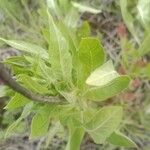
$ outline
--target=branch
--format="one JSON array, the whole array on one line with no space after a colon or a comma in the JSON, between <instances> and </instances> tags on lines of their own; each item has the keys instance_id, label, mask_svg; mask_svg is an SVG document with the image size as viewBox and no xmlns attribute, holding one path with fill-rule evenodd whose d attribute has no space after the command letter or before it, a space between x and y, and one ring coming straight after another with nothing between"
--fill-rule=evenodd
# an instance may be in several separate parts
<instances>
[{"instance_id":1,"label":"branch","mask_svg":"<svg viewBox=\"0 0 150 150\"><path fill-rule=\"evenodd\" d=\"M7 68L5 67L3 63L0 62L0 77L4 82L7 85L15 91L32 100L36 102L43 103L62 103L61 99L57 96L56 97L48 96L44 96L37 94L34 93L30 91L26 88L22 86L14 79L13 78L9 73Z\"/></svg>"}]
</instances>

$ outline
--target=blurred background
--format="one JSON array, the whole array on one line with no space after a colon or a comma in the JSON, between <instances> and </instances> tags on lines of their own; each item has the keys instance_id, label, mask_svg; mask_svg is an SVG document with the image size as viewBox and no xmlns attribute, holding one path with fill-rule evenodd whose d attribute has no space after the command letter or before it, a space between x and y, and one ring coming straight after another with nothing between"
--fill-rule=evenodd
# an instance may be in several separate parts
<instances>
[{"instance_id":1,"label":"blurred background","mask_svg":"<svg viewBox=\"0 0 150 150\"><path fill-rule=\"evenodd\" d=\"M122 124L122 129L132 140L136 142L140 150L150 150L150 0L80 0L76 1L66 0L55 0L60 10L62 17L66 19L67 23L72 27L79 28L82 23L88 28L90 26L90 31L93 36L97 36L102 42L105 48L107 55L107 57L112 59L116 68L120 74L127 74L131 76L132 81L128 90L124 93L110 99L107 103L120 103L125 106L124 117ZM45 19L40 16L41 11L45 5L48 5L52 11L57 11L53 8L51 0L0 0L0 37L8 39L15 39L27 41L44 46L45 42L42 35L42 27ZM44 139L32 140L28 141L28 126L30 122L30 117L16 129L15 134L4 140L4 135L7 129L18 117L20 113L20 110L7 112L3 109L9 98L5 96L4 90L5 86L3 82L0 79L0 150L63 150L66 143L65 135L60 130L58 133L54 131L53 135L45 144ZM88 137L82 144L82 150L124 150L124 148L120 148L109 145L96 145ZM0 60L4 60L7 58L21 54L17 50L10 47L2 42L0 42ZM70 11L75 7L75 11ZM139 52L137 56L137 51ZM132 149L136 150L137 148Z\"/></svg>"}]
</instances>

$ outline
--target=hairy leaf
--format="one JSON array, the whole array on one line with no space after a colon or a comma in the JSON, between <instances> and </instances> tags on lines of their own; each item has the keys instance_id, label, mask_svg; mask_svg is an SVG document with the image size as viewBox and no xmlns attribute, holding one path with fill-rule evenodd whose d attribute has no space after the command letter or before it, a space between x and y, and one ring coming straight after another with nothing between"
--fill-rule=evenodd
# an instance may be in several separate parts
<instances>
[{"instance_id":1,"label":"hairy leaf","mask_svg":"<svg viewBox=\"0 0 150 150\"><path fill-rule=\"evenodd\" d=\"M77 128L73 126L69 126L69 139L67 145L66 150L80 150L80 145L82 141L83 137L85 133L84 129L82 128Z\"/></svg>"},{"instance_id":2,"label":"hairy leaf","mask_svg":"<svg viewBox=\"0 0 150 150\"><path fill-rule=\"evenodd\" d=\"M96 101L99 101L106 100L106 99L111 97L114 96L119 93L123 90L127 88L130 81L130 78L128 76L124 75L125 76L120 76L114 79L110 82L107 84L103 86L98 87L97 85L97 87L93 87L89 88L85 95L88 99Z\"/></svg>"},{"instance_id":3,"label":"hairy leaf","mask_svg":"<svg viewBox=\"0 0 150 150\"><path fill-rule=\"evenodd\" d=\"M135 40L139 43L140 43L137 33L135 29L134 23L134 19L132 15L130 13L128 9L128 0L120 0L120 5L123 19L128 29L131 33Z\"/></svg>"},{"instance_id":4,"label":"hairy leaf","mask_svg":"<svg viewBox=\"0 0 150 150\"><path fill-rule=\"evenodd\" d=\"M59 77L63 77L63 79L68 80L70 81L71 77L72 67L72 58L68 48L68 44L66 40L62 35L60 31L56 25L53 19L49 13L47 10L49 22L49 53L51 61L52 70L54 71L55 75Z\"/></svg>"},{"instance_id":5,"label":"hairy leaf","mask_svg":"<svg viewBox=\"0 0 150 150\"><path fill-rule=\"evenodd\" d=\"M86 6L86 5L75 2L72 2L72 4L74 7L79 9L79 11L84 12L89 12L95 14L99 13L102 11L97 9L96 9L89 6Z\"/></svg>"},{"instance_id":6,"label":"hairy leaf","mask_svg":"<svg viewBox=\"0 0 150 150\"><path fill-rule=\"evenodd\" d=\"M145 36L144 40L142 42L138 50L139 56L140 57L141 57L150 52L149 44L150 40L150 34L146 35L148 36Z\"/></svg>"},{"instance_id":7,"label":"hairy leaf","mask_svg":"<svg viewBox=\"0 0 150 150\"><path fill-rule=\"evenodd\" d=\"M32 55L36 55L37 57L37 55L41 57L42 58L47 60L49 58L48 55L47 51L43 48L34 44L29 43L22 41L12 40L8 40L1 38L0 39L1 40L11 46L21 51L23 51Z\"/></svg>"},{"instance_id":8,"label":"hairy leaf","mask_svg":"<svg viewBox=\"0 0 150 150\"><path fill-rule=\"evenodd\" d=\"M79 61L77 73L78 79L78 86L81 87L82 87L86 79L92 71L102 64L104 62L105 58L105 56L103 48L99 41L95 38L90 37L88 38L83 38L80 43L79 47L78 56Z\"/></svg>"},{"instance_id":9,"label":"hairy leaf","mask_svg":"<svg viewBox=\"0 0 150 150\"><path fill-rule=\"evenodd\" d=\"M21 115L14 123L9 126L5 134L5 138L6 138L13 133L23 119L27 117L31 112L33 107L33 102L28 103L26 106L25 106Z\"/></svg>"},{"instance_id":10,"label":"hairy leaf","mask_svg":"<svg viewBox=\"0 0 150 150\"><path fill-rule=\"evenodd\" d=\"M49 92L49 91L45 85L42 85L31 78L30 76L26 75L20 75L19 77L19 81L20 81L28 88L36 92L41 94L45 94Z\"/></svg>"},{"instance_id":11,"label":"hairy leaf","mask_svg":"<svg viewBox=\"0 0 150 150\"><path fill-rule=\"evenodd\" d=\"M12 96L12 98L5 107L5 109L11 110L14 109L21 107L25 105L30 102L30 100L22 95L18 93L17 92L13 98Z\"/></svg>"},{"instance_id":12,"label":"hairy leaf","mask_svg":"<svg viewBox=\"0 0 150 150\"><path fill-rule=\"evenodd\" d=\"M36 137L40 137L46 134L48 130L50 119L50 113L51 109L50 111L49 107L45 106L47 107L45 107L38 112L40 113L38 113L33 117L31 125L31 133L30 137L32 138Z\"/></svg>"},{"instance_id":13,"label":"hairy leaf","mask_svg":"<svg viewBox=\"0 0 150 150\"><path fill-rule=\"evenodd\" d=\"M107 106L109 107L105 107L99 110L89 122L85 124L85 129L90 135L93 139L95 143L99 143L99 144L104 142L116 129L119 125L121 121L122 117L122 107L116 106Z\"/></svg>"},{"instance_id":14,"label":"hairy leaf","mask_svg":"<svg viewBox=\"0 0 150 150\"><path fill-rule=\"evenodd\" d=\"M27 62L23 56L11 56L11 57L5 60L4 63L9 64L20 67L28 67L29 66Z\"/></svg>"},{"instance_id":15,"label":"hairy leaf","mask_svg":"<svg viewBox=\"0 0 150 150\"><path fill-rule=\"evenodd\" d=\"M54 84L56 82L57 78L56 79L52 70L53 69L49 67L43 62L45 61L40 60L39 63L38 67L38 71L39 75L43 77L47 82L48 84L52 84L53 83Z\"/></svg>"},{"instance_id":16,"label":"hairy leaf","mask_svg":"<svg viewBox=\"0 0 150 150\"><path fill-rule=\"evenodd\" d=\"M86 81L86 84L94 86L103 86L107 84L113 80L114 79L118 77L119 75L114 69L113 65L111 61L109 61L107 62L101 66L91 73L91 74Z\"/></svg>"},{"instance_id":17,"label":"hairy leaf","mask_svg":"<svg viewBox=\"0 0 150 150\"><path fill-rule=\"evenodd\" d=\"M137 7L139 16L142 23L146 30L147 28L149 31L150 20L149 15L150 17L150 6L149 8L150 4L150 0L138 0L138 2Z\"/></svg>"},{"instance_id":18,"label":"hairy leaf","mask_svg":"<svg viewBox=\"0 0 150 150\"><path fill-rule=\"evenodd\" d=\"M108 142L114 145L126 147L136 147L136 144L130 139L126 136L121 133L117 132L113 132L107 140Z\"/></svg>"}]
</instances>

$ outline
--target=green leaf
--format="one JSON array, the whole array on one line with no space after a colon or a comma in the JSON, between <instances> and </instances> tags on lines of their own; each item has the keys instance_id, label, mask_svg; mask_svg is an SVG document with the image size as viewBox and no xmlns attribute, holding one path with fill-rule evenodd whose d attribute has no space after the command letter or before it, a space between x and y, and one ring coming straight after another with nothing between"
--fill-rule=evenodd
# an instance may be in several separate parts
<instances>
[{"instance_id":1,"label":"green leaf","mask_svg":"<svg viewBox=\"0 0 150 150\"><path fill-rule=\"evenodd\" d=\"M68 43L68 47L72 57L72 61L73 67L74 69L77 65L77 54L78 40L76 35L76 31L77 29L73 27L76 26L77 22L77 19L76 19L78 15L76 11L72 11L74 12L70 12L68 15L68 17L66 16L65 20L61 22L60 21L58 25L59 29L64 37ZM72 16L72 13L75 13L76 15L77 16ZM72 21L73 19L74 21L74 22Z\"/></svg>"},{"instance_id":2,"label":"green leaf","mask_svg":"<svg viewBox=\"0 0 150 150\"><path fill-rule=\"evenodd\" d=\"M87 38L83 38L80 43L79 47L78 56L79 61L77 73L78 79L78 86L81 87L82 87L86 79L92 71L102 64L104 62L105 58L105 56L103 48L100 42L95 38L89 37Z\"/></svg>"},{"instance_id":3,"label":"green leaf","mask_svg":"<svg viewBox=\"0 0 150 150\"><path fill-rule=\"evenodd\" d=\"M5 138L6 138L12 134L16 129L23 119L27 117L31 112L33 107L33 102L28 103L26 106L25 106L21 115L14 123L9 126L5 134Z\"/></svg>"},{"instance_id":4,"label":"green leaf","mask_svg":"<svg viewBox=\"0 0 150 150\"><path fill-rule=\"evenodd\" d=\"M120 5L123 19L128 29L134 38L137 42L138 43L140 43L140 41L138 37L137 33L135 29L134 23L134 19L132 15L131 15L129 10L128 9L128 0L120 0Z\"/></svg>"},{"instance_id":5,"label":"green leaf","mask_svg":"<svg viewBox=\"0 0 150 150\"><path fill-rule=\"evenodd\" d=\"M85 12L89 12L95 14L99 13L102 11L97 9L96 9L89 6L86 6L86 5L75 2L72 2L72 5L76 8L80 10L78 11Z\"/></svg>"},{"instance_id":6,"label":"green leaf","mask_svg":"<svg viewBox=\"0 0 150 150\"><path fill-rule=\"evenodd\" d=\"M24 56L11 56L11 57L6 59L4 62L4 63L9 64L20 67L28 67L29 65L25 59Z\"/></svg>"},{"instance_id":7,"label":"green leaf","mask_svg":"<svg viewBox=\"0 0 150 150\"><path fill-rule=\"evenodd\" d=\"M87 78L86 83L86 84L94 86L103 86L107 84L113 80L114 79L118 77L119 75L114 69L112 62L113 61L109 61L107 62L101 66L91 73L91 75Z\"/></svg>"},{"instance_id":8,"label":"green leaf","mask_svg":"<svg viewBox=\"0 0 150 150\"><path fill-rule=\"evenodd\" d=\"M51 9L48 10L50 10L52 14L58 16L56 17L60 16L60 10L59 10L57 2L54 0L46 0L47 6L47 7Z\"/></svg>"},{"instance_id":9,"label":"green leaf","mask_svg":"<svg viewBox=\"0 0 150 150\"><path fill-rule=\"evenodd\" d=\"M66 92L62 90L63 91L59 90L58 91L68 102L72 104L75 103L76 97L74 92L67 92L69 91Z\"/></svg>"},{"instance_id":10,"label":"green leaf","mask_svg":"<svg viewBox=\"0 0 150 150\"><path fill-rule=\"evenodd\" d=\"M18 119L9 126L5 134L5 138L6 138L12 134L14 131L15 133L16 128L18 127L20 122L21 122L21 118Z\"/></svg>"},{"instance_id":11,"label":"green leaf","mask_svg":"<svg viewBox=\"0 0 150 150\"><path fill-rule=\"evenodd\" d=\"M45 94L49 92L49 91L46 86L47 85L43 85L34 80L29 76L24 74L25 75L20 75L19 77L19 81L20 81L28 88L36 92L41 94Z\"/></svg>"},{"instance_id":12,"label":"green leaf","mask_svg":"<svg viewBox=\"0 0 150 150\"><path fill-rule=\"evenodd\" d=\"M29 43L22 41L12 40L8 40L1 38L0 39L1 40L7 44L19 50L30 54L30 55L34 55L39 56L42 58L47 60L48 59L49 59L48 55L47 50L46 50L43 48L34 44Z\"/></svg>"},{"instance_id":13,"label":"green leaf","mask_svg":"<svg viewBox=\"0 0 150 150\"><path fill-rule=\"evenodd\" d=\"M95 115L97 112L97 110L96 109L88 108L87 110L83 111L83 116L82 117L84 124L88 123Z\"/></svg>"},{"instance_id":14,"label":"green leaf","mask_svg":"<svg viewBox=\"0 0 150 150\"><path fill-rule=\"evenodd\" d=\"M5 107L5 109L11 110L14 109L21 107L25 105L30 102L30 100L22 95L18 93L17 92L13 98L12 96L12 98L9 102Z\"/></svg>"},{"instance_id":15,"label":"green leaf","mask_svg":"<svg viewBox=\"0 0 150 150\"><path fill-rule=\"evenodd\" d=\"M28 115L29 117L29 115L31 112L34 105L34 104L35 103L31 102L27 104L24 108L20 117L22 119L26 118Z\"/></svg>"},{"instance_id":16,"label":"green leaf","mask_svg":"<svg viewBox=\"0 0 150 150\"><path fill-rule=\"evenodd\" d=\"M73 126L69 126L68 129L69 127L69 139L67 145L66 150L80 150L80 146L84 135L85 133L84 129L82 128L77 128Z\"/></svg>"},{"instance_id":17,"label":"green leaf","mask_svg":"<svg viewBox=\"0 0 150 150\"><path fill-rule=\"evenodd\" d=\"M68 13L68 10L71 8L70 4L70 0L58 0L59 7L61 10L62 15L64 13Z\"/></svg>"},{"instance_id":18,"label":"green leaf","mask_svg":"<svg viewBox=\"0 0 150 150\"><path fill-rule=\"evenodd\" d=\"M139 57L141 57L150 52L149 44L150 40L150 33L146 35L144 39L140 45L139 50L138 48Z\"/></svg>"},{"instance_id":19,"label":"green leaf","mask_svg":"<svg viewBox=\"0 0 150 150\"><path fill-rule=\"evenodd\" d=\"M113 96L114 96L122 91L128 87L130 80L130 78L128 76L124 75L125 76L120 76L114 79L106 85L98 87L94 86L96 87L93 87L89 88L85 95L88 99L96 101L102 101L107 99Z\"/></svg>"},{"instance_id":20,"label":"green leaf","mask_svg":"<svg viewBox=\"0 0 150 150\"><path fill-rule=\"evenodd\" d=\"M50 112L49 107L45 106L47 107L44 107L44 109L40 110L39 113L38 113L33 117L31 125L31 136L29 137L33 138L36 137L40 137L46 134L48 130L50 119Z\"/></svg>"},{"instance_id":21,"label":"green leaf","mask_svg":"<svg viewBox=\"0 0 150 150\"><path fill-rule=\"evenodd\" d=\"M145 0L147 1L143 0L138 0L137 8L140 20L144 27L144 28L149 30L150 20L149 15L150 17L150 9L149 8L150 4L150 0Z\"/></svg>"},{"instance_id":22,"label":"green leaf","mask_svg":"<svg viewBox=\"0 0 150 150\"><path fill-rule=\"evenodd\" d=\"M150 63L148 63L146 67L145 65L145 67L141 69L141 73L144 77L145 76L150 79Z\"/></svg>"},{"instance_id":23,"label":"green leaf","mask_svg":"<svg viewBox=\"0 0 150 150\"><path fill-rule=\"evenodd\" d=\"M90 135L93 138L94 142L100 144L100 143L104 143L107 138L117 129L121 121L122 117L122 107L116 106L109 106L101 109L97 112L89 122L84 125L85 129Z\"/></svg>"},{"instance_id":24,"label":"green leaf","mask_svg":"<svg viewBox=\"0 0 150 150\"><path fill-rule=\"evenodd\" d=\"M114 145L126 147L137 147L135 143L130 139L126 136L121 133L117 132L113 132L107 140L108 142Z\"/></svg>"},{"instance_id":25,"label":"green leaf","mask_svg":"<svg viewBox=\"0 0 150 150\"><path fill-rule=\"evenodd\" d=\"M67 29L69 30L74 28L76 31L76 29L78 25L78 21L80 18L79 12L75 9L73 8L71 8L65 16L64 21L63 21L66 26L70 28Z\"/></svg>"},{"instance_id":26,"label":"green leaf","mask_svg":"<svg viewBox=\"0 0 150 150\"><path fill-rule=\"evenodd\" d=\"M6 96L6 93L5 88L7 87L0 85L0 98Z\"/></svg>"},{"instance_id":27,"label":"green leaf","mask_svg":"<svg viewBox=\"0 0 150 150\"><path fill-rule=\"evenodd\" d=\"M72 59L71 55L69 51L69 47L67 42L63 35L62 35L60 31L56 25L53 19L49 13L47 10L49 22L49 53L51 61L51 66L57 78L57 75L59 78L63 77L63 79L67 80L67 82L71 80L72 66Z\"/></svg>"},{"instance_id":28,"label":"green leaf","mask_svg":"<svg viewBox=\"0 0 150 150\"><path fill-rule=\"evenodd\" d=\"M31 67L21 67L13 65L11 67L13 71L13 73L17 76L20 74L32 74L32 72L30 68Z\"/></svg>"},{"instance_id":29,"label":"green leaf","mask_svg":"<svg viewBox=\"0 0 150 150\"><path fill-rule=\"evenodd\" d=\"M69 110L60 111L63 113L61 114L60 115L60 120L63 125L71 125L75 127L81 127L82 126L81 123L82 119L81 112L78 110L74 110L70 108L67 109Z\"/></svg>"},{"instance_id":30,"label":"green leaf","mask_svg":"<svg viewBox=\"0 0 150 150\"><path fill-rule=\"evenodd\" d=\"M46 65L47 64L43 62L45 61L40 60L38 64L38 71L39 75L43 77L47 82L50 86L50 84L55 84L55 83L57 79L57 77L56 79L52 70L53 69L49 67Z\"/></svg>"},{"instance_id":31,"label":"green leaf","mask_svg":"<svg viewBox=\"0 0 150 150\"><path fill-rule=\"evenodd\" d=\"M23 12L21 12L22 10L22 8L20 4L22 3L18 3L16 0L12 2L8 1L10 0L4 0L6 1L1 1L1 6L0 4L1 9L3 9L6 14L4 14L8 16L6 17L10 16L8 17L14 20L13 21L19 20L17 21L23 21L23 23L25 18L23 16Z\"/></svg>"},{"instance_id":32,"label":"green leaf","mask_svg":"<svg viewBox=\"0 0 150 150\"><path fill-rule=\"evenodd\" d=\"M80 41L83 37L84 38L89 37L91 34L90 26L88 22L86 21L84 21L81 26L77 31L77 34Z\"/></svg>"}]
</instances>

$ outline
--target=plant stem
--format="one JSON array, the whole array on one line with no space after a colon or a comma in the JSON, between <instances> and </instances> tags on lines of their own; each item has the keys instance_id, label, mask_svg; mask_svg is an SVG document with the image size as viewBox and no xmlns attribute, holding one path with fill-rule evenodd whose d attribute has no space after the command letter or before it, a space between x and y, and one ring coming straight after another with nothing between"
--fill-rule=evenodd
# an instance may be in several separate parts
<instances>
[{"instance_id":1,"label":"plant stem","mask_svg":"<svg viewBox=\"0 0 150 150\"><path fill-rule=\"evenodd\" d=\"M58 96L52 97L54 96L44 96L37 94L34 93L30 91L26 88L21 85L17 82L15 81L17 80L13 79L8 70L4 65L4 64L0 62L0 77L4 82L4 83L17 92L30 99L36 102L43 103L62 103L62 101Z\"/></svg>"}]
</instances>

